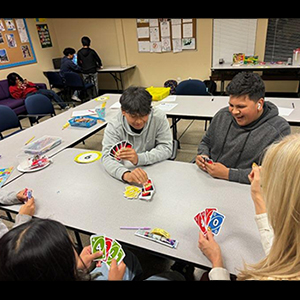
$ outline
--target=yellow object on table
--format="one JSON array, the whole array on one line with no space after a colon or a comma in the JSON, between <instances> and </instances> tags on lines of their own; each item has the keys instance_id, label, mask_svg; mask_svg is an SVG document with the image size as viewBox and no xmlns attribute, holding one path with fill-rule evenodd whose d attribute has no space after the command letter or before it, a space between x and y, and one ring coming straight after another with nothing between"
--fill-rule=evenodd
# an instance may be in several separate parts
<instances>
[{"instance_id":1,"label":"yellow object on table","mask_svg":"<svg viewBox=\"0 0 300 300\"><path fill-rule=\"evenodd\" d=\"M154 228L150 233L159 235L163 236L168 239L170 239L170 234L166 231L164 229L158 228Z\"/></svg>"},{"instance_id":2,"label":"yellow object on table","mask_svg":"<svg viewBox=\"0 0 300 300\"><path fill-rule=\"evenodd\" d=\"M153 102L154 101L159 101L167 97L170 93L170 87L154 87L152 86L145 89L151 94Z\"/></svg>"}]
</instances>

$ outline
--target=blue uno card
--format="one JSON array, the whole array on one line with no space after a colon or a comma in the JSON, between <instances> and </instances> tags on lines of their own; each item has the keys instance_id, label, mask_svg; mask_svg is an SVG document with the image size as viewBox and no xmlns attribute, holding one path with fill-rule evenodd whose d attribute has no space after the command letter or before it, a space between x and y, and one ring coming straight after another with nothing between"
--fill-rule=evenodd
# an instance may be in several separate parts
<instances>
[{"instance_id":1,"label":"blue uno card","mask_svg":"<svg viewBox=\"0 0 300 300\"><path fill-rule=\"evenodd\" d=\"M216 211L214 211L211 216L210 221L208 225L208 226L211 230L213 234L218 235L218 234L220 231L222 225L224 221L225 217L224 215Z\"/></svg>"}]
</instances>

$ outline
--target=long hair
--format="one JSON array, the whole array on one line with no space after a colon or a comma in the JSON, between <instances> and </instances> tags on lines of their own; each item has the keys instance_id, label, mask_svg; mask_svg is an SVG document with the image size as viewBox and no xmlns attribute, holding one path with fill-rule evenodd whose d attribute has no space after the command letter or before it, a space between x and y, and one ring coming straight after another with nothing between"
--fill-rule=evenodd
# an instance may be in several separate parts
<instances>
[{"instance_id":1,"label":"long hair","mask_svg":"<svg viewBox=\"0 0 300 300\"><path fill-rule=\"evenodd\" d=\"M262 162L261 183L263 193L263 197L265 201L269 222L273 229L274 235L272 246L268 255L258 263L250 266L246 266L244 271L239 274L239 279L296 279L300 280L300 134L286 136L281 142L270 145Z\"/></svg>"},{"instance_id":2,"label":"long hair","mask_svg":"<svg viewBox=\"0 0 300 300\"><path fill-rule=\"evenodd\" d=\"M23 82L23 78L17 73L13 72L7 75L8 85L10 86L14 86L16 85L16 81L17 77L21 82Z\"/></svg>"},{"instance_id":3,"label":"long hair","mask_svg":"<svg viewBox=\"0 0 300 300\"><path fill-rule=\"evenodd\" d=\"M64 226L60 223L56 221L45 219L33 219L33 220L14 228L4 235L0 240L0 281L5 280L16 281L54 281L59 280L72 281L78 279L77 265L74 246Z\"/></svg>"}]
</instances>

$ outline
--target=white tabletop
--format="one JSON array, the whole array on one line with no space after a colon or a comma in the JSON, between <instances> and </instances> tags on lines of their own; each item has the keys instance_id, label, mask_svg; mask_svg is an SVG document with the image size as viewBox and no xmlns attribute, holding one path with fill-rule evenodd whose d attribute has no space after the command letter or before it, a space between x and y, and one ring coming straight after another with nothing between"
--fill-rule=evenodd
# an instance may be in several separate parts
<instances>
[{"instance_id":1,"label":"white tabletop","mask_svg":"<svg viewBox=\"0 0 300 300\"><path fill-rule=\"evenodd\" d=\"M4 190L20 190L26 187L33 189L33 194L36 200L36 216L42 218L49 218L57 220L71 228L90 233L103 233L120 241L159 253L175 259L180 259L198 265L210 267L210 263L202 254L197 246L199 229L193 219L196 214L207 207L215 207L226 216L222 229L219 235L215 237L222 250L225 265L231 273L237 273L236 268L243 268L243 259L248 263L254 263L261 259L264 255L259 235L254 219L254 207L250 195L250 186L221 180L214 179L202 171L194 164L170 161L161 162L144 168L154 183L156 191L151 202L124 199L123 193L127 184L116 180L106 173L100 161L88 164L79 164L73 161L76 155L87 150L73 149L66 149L53 157L53 164L41 171L25 174L4 187ZM119 226L145 226L162 228L169 232L172 238L179 240L178 249L173 249L135 236L133 230L120 230ZM16 205L7 207L10 211L17 212L20 206Z\"/></svg>"},{"instance_id":2,"label":"white tabletop","mask_svg":"<svg viewBox=\"0 0 300 300\"><path fill-rule=\"evenodd\" d=\"M254 65L250 65L246 64L240 65L233 65L230 63L225 63L221 64L218 64L212 67L211 66L211 70L257 70L262 70L262 71L270 69L300 69L300 66L298 65L294 65L278 64L274 63L276 64L267 63L264 65L258 65L260 64Z\"/></svg>"},{"instance_id":3,"label":"white tabletop","mask_svg":"<svg viewBox=\"0 0 300 300\"><path fill-rule=\"evenodd\" d=\"M105 96L109 97L106 106L106 122L100 122L89 128L82 128L70 126L63 130L62 131L63 125L67 123L70 118L72 118L72 111L87 110L101 105L100 101L91 100L76 107L68 110L58 115L41 122L16 134L4 139L0 141L0 168L10 167L13 166L14 170L8 179L5 184L22 174L17 169L19 162L17 156L20 154L24 153L23 148L28 140L35 136L34 140L32 142L45 135L60 137L62 139L62 143L45 154L49 157L51 157L62 150L72 145L104 127L108 121L114 117L117 113L119 109L110 109L111 105L118 101L120 95L106 94Z\"/></svg>"},{"instance_id":4,"label":"white tabletop","mask_svg":"<svg viewBox=\"0 0 300 300\"><path fill-rule=\"evenodd\" d=\"M136 65L130 65L128 66L105 66L101 69L97 69L98 74L99 73L104 72L124 72L130 69L135 68Z\"/></svg>"},{"instance_id":5,"label":"white tabletop","mask_svg":"<svg viewBox=\"0 0 300 300\"><path fill-rule=\"evenodd\" d=\"M206 118L211 118L222 108L228 106L229 96L185 96L177 95L175 101L169 103L179 104L171 110L166 113L168 117L183 117ZM280 108L288 108L293 109L288 116L283 114L281 116L291 123L300 123L300 98L284 98L266 97L264 101L269 101L273 103ZM155 103L155 105L159 105L161 103Z\"/></svg>"}]
</instances>

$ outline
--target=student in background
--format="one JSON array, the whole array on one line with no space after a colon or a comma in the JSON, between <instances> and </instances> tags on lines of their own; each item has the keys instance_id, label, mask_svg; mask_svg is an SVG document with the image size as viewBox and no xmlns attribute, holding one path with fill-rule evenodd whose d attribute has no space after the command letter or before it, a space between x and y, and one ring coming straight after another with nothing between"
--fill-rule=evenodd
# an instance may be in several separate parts
<instances>
[{"instance_id":1,"label":"student in background","mask_svg":"<svg viewBox=\"0 0 300 300\"><path fill-rule=\"evenodd\" d=\"M61 60L60 74L64 79L64 74L68 72L72 72L81 73L82 71L81 67L75 64L73 61L74 56L76 52L75 49L68 47L69 48L65 48L63 52L64 56ZM78 91L75 91L72 97L71 96L72 100L76 101L80 101L82 100L78 97L79 93Z\"/></svg>"},{"instance_id":2,"label":"student in background","mask_svg":"<svg viewBox=\"0 0 300 300\"><path fill-rule=\"evenodd\" d=\"M60 107L62 109L67 109L68 107L67 105L54 91L46 89L41 89L33 83L27 80L28 79L23 79L20 75L14 72L13 72L9 74L8 73L7 78L9 87L9 91L12 97L16 99L22 99L34 94L41 94L46 96L51 100L55 101Z\"/></svg>"},{"instance_id":3,"label":"student in background","mask_svg":"<svg viewBox=\"0 0 300 300\"><path fill-rule=\"evenodd\" d=\"M278 108L271 102L264 101L265 89L264 83L258 74L247 72L241 72L236 75L226 88L227 93L230 95L229 102L229 106L222 109L217 112L212 121L198 148L198 154L196 158L196 163L200 169L207 172L213 177L241 183L249 183L248 175L251 171L252 162L258 163L265 148L269 145L287 135L290 134L290 127L287 121L278 115ZM202 156L210 157L213 161L213 163L206 162Z\"/></svg>"},{"instance_id":4,"label":"student in background","mask_svg":"<svg viewBox=\"0 0 300 300\"><path fill-rule=\"evenodd\" d=\"M23 190L17 193L13 191L9 192L3 191L5 190L0 189L0 204L3 205L10 205L23 203L26 202L21 207L17 216L16 217L16 221L14 225L14 227L15 227L28 221L31 220L32 217L35 211L35 205L34 198L29 199L24 195L25 190ZM0 238L6 233L8 232L8 229L4 223L0 220Z\"/></svg>"},{"instance_id":5,"label":"student in background","mask_svg":"<svg viewBox=\"0 0 300 300\"><path fill-rule=\"evenodd\" d=\"M86 36L82 37L81 42L83 47L78 51L77 56L78 65L82 68L83 77L86 82L87 80L88 82L89 78L92 78L91 84L92 82L95 86L97 95L98 95L98 76L97 69L103 68L101 59L100 58L96 52L96 51L90 48L91 41L89 37Z\"/></svg>"},{"instance_id":6,"label":"student in background","mask_svg":"<svg viewBox=\"0 0 300 300\"><path fill-rule=\"evenodd\" d=\"M168 121L164 112L157 108L151 108L152 96L143 87L130 87L123 92L120 99L121 109L120 113L111 121L110 121L105 129L102 145L102 155L103 166L110 175L120 180L131 183L143 184L148 180L148 176L141 166L153 164L168 159L172 153L172 137ZM129 142L134 146L131 148L122 148L119 155L120 162L110 156L110 150L112 146L124 140Z\"/></svg>"},{"instance_id":7,"label":"student in background","mask_svg":"<svg viewBox=\"0 0 300 300\"><path fill-rule=\"evenodd\" d=\"M299 254L300 250L300 200L300 174L299 170L300 166L300 134L294 134L283 138L281 142L272 144L265 154L261 167L254 167L249 176L251 184L251 196L253 200L256 214L255 219L258 227L266 257L256 264L248 265L238 274L238 280L300 280L300 258ZM220 247L214 239L210 231L205 238L200 231L198 244L200 249L212 263L213 267L208 276L212 280L229 279L229 274L224 267Z\"/></svg>"}]
</instances>

